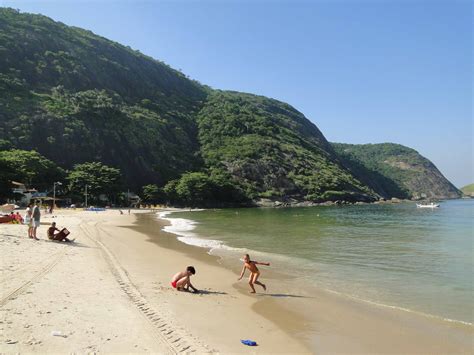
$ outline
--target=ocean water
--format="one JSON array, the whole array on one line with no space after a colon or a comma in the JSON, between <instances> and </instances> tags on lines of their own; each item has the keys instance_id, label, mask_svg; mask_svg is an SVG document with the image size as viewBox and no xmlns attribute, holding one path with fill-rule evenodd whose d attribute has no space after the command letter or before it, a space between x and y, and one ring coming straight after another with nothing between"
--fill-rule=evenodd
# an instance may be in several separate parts
<instances>
[{"instance_id":1,"label":"ocean water","mask_svg":"<svg viewBox=\"0 0 474 355\"><path fill-rule=\"evenodd\" d=\"M250 253L253 259L271 262L273 269L289 275L296 282L306 283L362 301L452 321L472 324L474 306L473 278L474 200L451 200L442 202L439 209L420 209L413 203L378 205L285 208L277 209L226 209L171 213L161 213L161 217L168 219L172 224L165 229L177 235L181 241L209 249L210 253L235 262L246 252Z\"/></svg>"}]
</instances>

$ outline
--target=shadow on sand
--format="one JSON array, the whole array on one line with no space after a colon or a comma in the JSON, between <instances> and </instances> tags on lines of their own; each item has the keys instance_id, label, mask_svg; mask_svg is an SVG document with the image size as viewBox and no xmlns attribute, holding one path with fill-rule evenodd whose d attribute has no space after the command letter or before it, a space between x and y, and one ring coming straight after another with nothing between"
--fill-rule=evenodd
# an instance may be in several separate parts
<instances>
[{"instance_id":1,"label":"shadow on sand","mask_svg":"<svg viewBox=\"0 0 474 355\"><path fill-rule=\"evenodd\" d=\"M45 242L52 243L58 245L67 245L72 247L87 248L97 248L95 247L91 247L79 242L76 240L69 242L55 241L44 238L40 238L39 240L35 241L36 242L47 241ZM16 239L21 239L30 240L33 238L29 238L22 235L2 234L2 236L15 238Z\"/></svg>"},{"instance_id":2,"label":"shadow on sand","mask_svg":"<svg viewBox=\"0 0 474 355\"><path fill-rule=\"evenodd\" d=\"M99 247L92 247L84 244L77 241L72 241L74 242L59 242L65 244L66 244L72 247L85 248L92 248L96 249Z\"/></svg>"},{"instance_id":3,"label":"shadow on sand","mask_svg":"<svg viewBox=\"0 0 474 355\"><path fill-rule=\"evenodd\" d=\"M23 236L18 235L6 234L2 234L2 236L8 237L12 237L20 239L22 239L25 237Z\"/></svg>"},{"instance_id":4,"label":"shadow on sand","mask_svg":"<svg viewBox=\"0 0 474 355\"><path fill-rule=\"evenodd\" d=\"M261 297L266 297L285 298L312 298L310 297L304 296L291 294L275 293L259 293L258 296Z\"/></svg>"},{"instance_id":5,"label":"shadow on sand","mask_svg":"<svg viewBox=\"0 0 474 355\"><path fill-rule=\"evenodd\" d=\"M196 294L205 295L226 295L229 293L220 291L214 291L206 289L204 290L198 290L200 291Z\"/></svg>"}]
</instances>

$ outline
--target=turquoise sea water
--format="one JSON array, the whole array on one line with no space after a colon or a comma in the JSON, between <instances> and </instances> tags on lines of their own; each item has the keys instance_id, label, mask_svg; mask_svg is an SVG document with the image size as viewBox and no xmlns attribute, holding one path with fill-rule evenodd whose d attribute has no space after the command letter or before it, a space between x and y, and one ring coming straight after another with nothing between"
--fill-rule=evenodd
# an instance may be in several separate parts
<instances>
[{"instance_id":1,"label":"turquoise sea water","mask_svg":"<svg viewBox=\"0 0 474 355\"><path fill-rule=\"evenodd\" d=\"M274 269L295 276L294 281L306 283L362 300L446 319L473 323L473 246L474 200L452 200L443 202L438 209L417 209L415 203L330 207L312 207L269 209L228 209L173 213L165 216L173 224L166 229L178 235L183 242L210 248L212 253L235 261L245 252L249 252L254 259L271 262Z\"/></svg>"}]
</instances>

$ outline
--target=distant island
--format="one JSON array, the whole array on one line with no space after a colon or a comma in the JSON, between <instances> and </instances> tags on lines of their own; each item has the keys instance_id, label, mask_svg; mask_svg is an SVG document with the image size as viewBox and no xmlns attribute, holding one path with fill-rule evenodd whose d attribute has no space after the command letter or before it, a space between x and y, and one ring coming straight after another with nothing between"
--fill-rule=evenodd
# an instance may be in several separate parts
<instances>
[{"instance_id":1,"label":"distant island","mask_svg":"<svg viewBox=\"0 0 474 355\"><path fill-rule=\"evenodd\" d=\"M146 203L166 202L174 205L217 206L248 206L266 204L283 204L338 202L372 202L381 199L428 199L459 198L461 194L430 161L412 149L393 143L354 145L328 142L320 130L301 113L286 103L269 98L240 92L216 90L191 79L160 61L83 29L68 26L44 16L27 14L8 8L0 8L0 168L0 185L6 186L8 181L18 181L45 191L55 181L64 181L63 193L82 201L83 190L88 186L91 201L117 204L126 203L122 191L136 191ZM2 187L0 196L8 196L8 189Z\"/></svg>"}]
</instances>

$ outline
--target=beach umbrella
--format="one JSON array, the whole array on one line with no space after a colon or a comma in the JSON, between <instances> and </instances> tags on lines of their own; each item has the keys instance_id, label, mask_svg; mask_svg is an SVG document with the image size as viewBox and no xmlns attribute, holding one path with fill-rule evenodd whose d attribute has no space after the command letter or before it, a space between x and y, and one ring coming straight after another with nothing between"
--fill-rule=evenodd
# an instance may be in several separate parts
<instances>
[{"instance_id":1,"label":"beach umbrella","mask_svg":"<svg viewBox=\"0 0 474 355\"><path fill-rule=\"evenodd\" d=\"M17 206L13 204L5 204L1 206L0 207L0 212L5 213L11 213Z\"/></svg>"}]
</instances>

